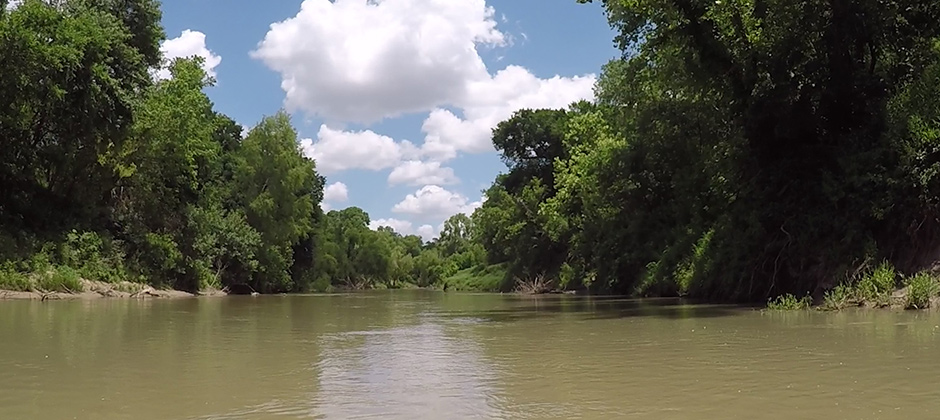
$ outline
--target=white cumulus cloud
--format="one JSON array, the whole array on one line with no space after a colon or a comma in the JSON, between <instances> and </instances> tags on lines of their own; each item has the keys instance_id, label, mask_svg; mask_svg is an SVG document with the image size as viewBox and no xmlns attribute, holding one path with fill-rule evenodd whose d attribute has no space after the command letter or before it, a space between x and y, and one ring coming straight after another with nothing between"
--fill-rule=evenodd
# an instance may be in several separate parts
<instances>
[{"instance_id":1,"label":"white cumulus cloud","mask_svg":"<svg viewBox=\"0 0 940 420\"><path fill-rule=\"evenodd\" d=\"M458 213L470 214L481 205L481 201L472 202L466 197L458 193L453 192L436 185L426 185L412 194L407 195L404 199L392 208L392 212L412 215L423 220L441 220Z\"/></svg>"},{"instance_id":2,"label":"white cumulus cloud","mask_svg":"<svg viewBox=\"0 0 940 420\"><path fill-rule=\"evenodd\" d=\"M403 157L413 156L417 152L417 148L408 142L397 142L388 136L380 135L370 130L356 131L347 131L333 129L324 124L319 129L316 143L311 139L302 139L300 145L304 155L315 160L318 171L325 174L333 173L351 169L381 170L396 166Z\"/></svg>"},{"instance_id":3,"label":"white cumulus cloud","mask_svg":"<svg viewBox=\"0 0 940 420\"><path fill-rule=\"evenodd\" d=\"M391 185L403 184L416 186L432 184L443 185L453 184L459 182L452 168L442 167L440 162L435 162L415 160L410 160L402 162L392 170L388 177L388 183Z\"/></svg>"},{"instance_id":4,"label":"white cumulus cloud","mask_svg":"<svg viewBox=\"0 0 940 420\"><path fill-rule=\"evenodd\" d=\"M563 108L582 99L592 100L595 75L539 77L522 66L509 65L498 71L487 69L478 51L484 48L511 46L511 38L497 28L498 14L482 0L304 0L296 15L272 25L252 55L280 75L287 107L320 117L325 121L315 138L300 142L306 156L316 159L318 171L327 174L356 169L373 171L388 170L387 184L422 187L392 207L392 212L407 220L392 219L396 230L421 233L427 240L438 233L435 224L456 213L471 213L481 203L442 187L460 182L453 169L443 164L463 153L492 153L491 129L521 108ZM335 128L346 122L369 123L413 113L424 113L419 145L370 130L352 131Z\"/></svg>"},{"instance_id":5,"label":"white cumulus cloud","mask_svg":"<svg viewBox=\"0 0 940 420\"><path fill-rule=\"evenodd\" d=\"M280 74L287 105L329 119L367 123L412 112L420 112L458 100L465 95L467 81L487 79L488 73L476 47L505 45L507 37L497 29L493 9L486 6L485 0L305 0L296 16L273 24L252 55Z\"/></svg>"},{"instance_id":6,"label":"white cumulus cloud","mask_svg":"<svg viewBox=\"0 0 940 420\"><path fill-rule=\"evenodd\" d=\"M425 224L417 228L416 233L420 236L426 241L429 241L437 237L439 233L439 229L435 229L432 225Z\"/></svg>"},{"instance_id":7,"label":"white cumulus cloud","mask_svg":"<svg viewBox=\"0 0 940 420\"><path fill-rule=\"evenodd\" d=\"M176 58L188 58L194 56L198 56L204 58L203 68L210 77L216 77L215 68L222 62L222 57L209 50L206 45L206 36L204 33L187 29L183 31L180 36L163 41L160 48L167 62L171 61ZM167 79L171 77L169 69L163 68L156 71L156 76L161 79Z\"/></svg>"},{"instance_id":8,"label":"white cumulus cloud","mask_svg":"<svg viewBox=\"0 0 940 420\"><path fill-rule=\"evenodd\" d=\"M376 230L381 227L390 227L400 234L405 235L413 234L414 232L412 223L406 220L402 220L393 218L383 218L370 221L369 225L369 229Z\"/></svg>"},{"instance_id":9,"label":"white cumulus cloud","mask_svg":"<svg viewBox=\"0 0 940 420\"><path fill-rule=\"evenodd\" d=\"M382 227L390 227L396 232L402 235L418 235L425 241L430 241L438 235L441 229L435 228L431 225L427 224L415 228L412 222L405 220L390 218L382 218L370 222L369 229L376 230Z\"/></svg>"},{"instance_id":10,"label":"white cumulus cloud","mask_svg":"<svg viewBox=\"0 0 940 420\"><path fill-rule=\"evenodd\" d=\"M348 188L344 183L340 182L336 182L329 185L324 189L324 201L334 202L344 202L348 200Z\"/></svg>"},{"instance_id":11,"label":"white cumulus cloud","mask_svg":"<svg viewBox=\"0 0 940 420\"><path fill-rule=\"evenodd\" d=\"M455 157L458 152L479 153L493 150L491 139L492 130L499 122L509 118L515 111L525 108L535 109L544 108L554 109L565 108L572 103L584 99L593 99L593 89L596 79L594 75L567 77L556 76L548 79L540 79L523 67L511 65L486 80L470 83L466 95L458 105L464 113L464 119L445 109L434 109L423 123L422 130L426 136L422 149L424 153L438 160L447 160Z\"/></svg>"}]
</instances>

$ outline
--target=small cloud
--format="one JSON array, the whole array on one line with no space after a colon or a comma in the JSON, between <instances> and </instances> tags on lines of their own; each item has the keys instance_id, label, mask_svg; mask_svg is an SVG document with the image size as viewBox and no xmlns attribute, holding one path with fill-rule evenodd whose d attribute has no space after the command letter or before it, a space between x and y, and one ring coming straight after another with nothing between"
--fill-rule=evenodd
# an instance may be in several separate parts
<instances>
[{"instance_id":1,"label":"small cloud","mask_svg":"<svg viewBox=\"0 0 940 420\"><path fill-rule=\"evenodd\" d=\"M380 170L394 167L404 158L416 155L418 151L417 147L407 141L397 142L390 137L378 134L370 130L358 131L346 131L333 129L324 124L319 129L316 142L312 139L303 139L299 142L304 155L315 160L319 171L325 174L334 173L352 169Z\"/></svg>"},{"instance_id":2,"label":"small cloud","mask_svg":"<svg viewBox=\"0 0 940 420\"><path fill-rule=\"evenodd\" d=\"M344 202L348 200L348 188L344 183L340 182L336 182L329 185L324 189L324 201L337 202Z\"/></svg>"},{"instance_id":3,"label":"small cloud","mask_svg":"<svg viewBox=\"0 0 940 420\"><path fill-rule=\"evenodd\" d=\"M426 185L433 184L444 185L455 184L459 181L452 168L442 167L440 162L427 162L416 160L409 160L401 163L388 175L388 183L391 185L401 184L412 185Z\"/></svg>"},{"instance_id":4,"label":"small cloud","mask_svg":"<svg viewBox=\"0 0 940 420\"><path fill-rule=\"evenodd\" d=\"M186 58L197 56L204 58L203 67L208 76L215 78L216 76L215 68L221 63L222 57L209 50L206 45L206 36L204 33L187 29L183 31L179 37L166 40L162 43L160 48L163 53L165 60L169 62L177 58ZM169 79L171 75L168 68L163 68L156 71L156 77L160 79Z\"/></svg>"},{"instance_id":5,"label":"small cloud","mask_svg":"<svg viewBox=\"0 0 940 420\"><path fill-rule=\"evenodd\" d=\"M400 202L393 207L392 211L396 213L409 214L425 220L432 219L441 220L458 213L470 214L481 205L481 201L470 202L468 198L458 193L452 192L437 185L426 185L414 193L408 195Z\"/></svg>"}]
</instances>

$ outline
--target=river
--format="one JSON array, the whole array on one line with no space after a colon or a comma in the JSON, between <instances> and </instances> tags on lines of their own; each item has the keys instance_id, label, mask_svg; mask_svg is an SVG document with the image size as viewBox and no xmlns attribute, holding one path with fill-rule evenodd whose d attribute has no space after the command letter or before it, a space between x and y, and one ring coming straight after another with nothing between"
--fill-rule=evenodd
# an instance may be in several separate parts
<instances>
[{"instance_id":1,"label":"river","mask_svg":"<svg viewBox=\"0 0 940 420\"><path fill-rule=\"evenodd\" d=\"M754 309L598 297L449 294L426 291L384 291L340 295L235 297L168 300L0 301L0 419L154 419L604 419L940 419L940 313L875 311L765 313Z\"/></svg>"}]
</instances>

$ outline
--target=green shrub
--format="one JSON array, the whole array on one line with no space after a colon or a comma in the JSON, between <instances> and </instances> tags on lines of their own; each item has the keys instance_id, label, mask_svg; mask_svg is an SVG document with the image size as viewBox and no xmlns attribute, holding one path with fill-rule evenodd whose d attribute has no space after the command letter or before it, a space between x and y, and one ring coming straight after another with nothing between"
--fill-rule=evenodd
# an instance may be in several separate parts
<instances>
[{"instance_id":1,"label":"green shrub","mask_svg":"<svg viewBox=\"0 0 940 420\"><path fill-rule=\"evenodd\" d=\"M332 291L333 287L330 280L329 276L325 274L320 274L310 285L311 291L317 293L327 293Z\"/></svg>"},{"instance_id":2,"label":"green shrub","mask_svg":"<svg viewBox=\"0 0 940 420\"><path fill-rule=\"evenodd\" d=\"M906 283L908 287L908 291L906 308L911 309L923 309L929 307L930 299L936 296L940 293L940 284L935 276L927 272L920 272L909 278Z\"/></svg>"},{"instance_id":3,"label":"green shrub","mask_svg":"<svg viewBox=\"0 0 940 420\"><path fill-rule=\"evenodd\" d=\"M55 248L50 244L46 244L37 252L33 254L21 264L21 271L26 272L43 272L48 270L52 265L52 259L50 255L51 254L50 250Z\"/></svg>"},{"instance_id":4,"label":"green shrub","mask_svg":"<svg viewBox=\"0 0 940 420\"><path fill-rule=\"evenodd\" d=\"M199 290L219 290L222 288L220 279L213 270L209 267L209 263L203 260L195 260L193 263L191 268L194 276L196 277Z\"/></svg>"},{"instance_id":5,"label":"green shrub","mask_svg":"<svg viewBox=\"0 0 940 420\"><path fill-rule=\"evenodd\" d=\"M876 303L878 305L887 305L889 297L896 287L896 282L897 274L895 268L887 261L883 262L871 272L864 276L857 284L857 293L859 298L863 300Z\"/></svg>"},{"instance_id":6,"label":"green shrub","mask_svg":"<svg viewBox=\"0 0 940 420\"><path fill-rule=\"evenodd\" d=\"M801 298L797 298L793 295L788 293L768 300L767 308L771 310L804 310L809 308L812 304L812 298L808 295Z\"/></svg>"},{"instance_id":7,"label":"green shrub","mask_svg":"<svg viewBox=\"0 0 940 420\"><path fill-rule=\"evenodd\" d=\"M505 265L499 264L495 265L481 265L460 271L442 280L442 287L449 291L488 292L496 292L500 290L507 276L507 271Z\"/></svg>"},{"instance_id":8,"label":"green shrub","mask_svg":"<svg viewBox=\"0 0 940 420\"><path fill-rule=\"evenodd\" d=\"M827 310L840 310L845 308L851 306L854 292L852 288L844 284L841 284L825 293L822 309Z\"/></svg>"},{"instance_id":9,"label":"green shrub","mask_svg":"<svg viewBox=\"0 0 940 420\"><path fill-rule=\"evenodd\" d=\"M574 286L578 281L578 274L574 268L566 262L560 267L559 272L559 287L563 289L567 289L571 286Z\"/></svg>"},{"instance_id":10,"label":"green shrub","mask_svg":"<svg viewBox=\"0 0 940 420\"><path fill-rule=\"evenodd\" d=\"M58 266L56 267L50 267L42 272L37 273L37 289L48 292L60 292L69 293L82 291L82 288L79 273L75 270L66 266Z\"/></svg>"},{"instance_id":11,"label":"green shrub","mask_svg":"<svg viewBox=\"0 0 940 420\"><path fill-rule=\"evenodd\" d=\"M124 256L119 247L109 240L103 239L97 232L78 232L74 230L67 234L65 239L59 248L59 255L63 264L76 268L84 279L115 283L125 280L127 276L124 265Z\"/></svg>"},{"instance_id":12,"label":"green shrub","mask_svg":"<svg viewBox=\"0 0 940 420\"><path fill-rule=\"evenodd\" d=\"M31 287L31 283L26 275L16 270L15 264L9 262L0 265L0 289L4 290L21 291L28 291Z\"/></svg>"}]
</instances>

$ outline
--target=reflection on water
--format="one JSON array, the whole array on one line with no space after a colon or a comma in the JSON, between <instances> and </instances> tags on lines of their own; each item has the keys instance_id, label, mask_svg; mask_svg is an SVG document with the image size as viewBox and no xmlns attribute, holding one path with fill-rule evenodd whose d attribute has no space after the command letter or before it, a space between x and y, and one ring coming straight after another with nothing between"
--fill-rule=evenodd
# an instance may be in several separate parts
<instances>
[{"instance_id":1,"label":"reflection on water","mask_svg":"<svg viewBox=\"0 0 940 420\"><path fill-rule=\"evenodd\" d=\"M442 324L422 323L417 325L376 332L351 332L323 337L321 359L318 364L320 392L315 400L314 412L328 419L344 419L354 417L392 419L431 418L445 413L452 418L493 418L495 414L492 385L496 378L490 367L484 361L479 345L469 340L447 335Z\"/></svg>"},{"instance_id":2,"label":"reflection on water","mask_svg":"<svg viewBox=\"0 0 940 420\"><path fill-rule=\"evenodd\" d=\"M807 418L844 419L934 419L940 411L940 313L872 311L767 313L749 308L701 305L675 300L638 300L560 296L533 297L401 291L325 296L238 297L173 301L0 302L0 419L425 419L780 419Z\"/></svg>"}]
</instances>

